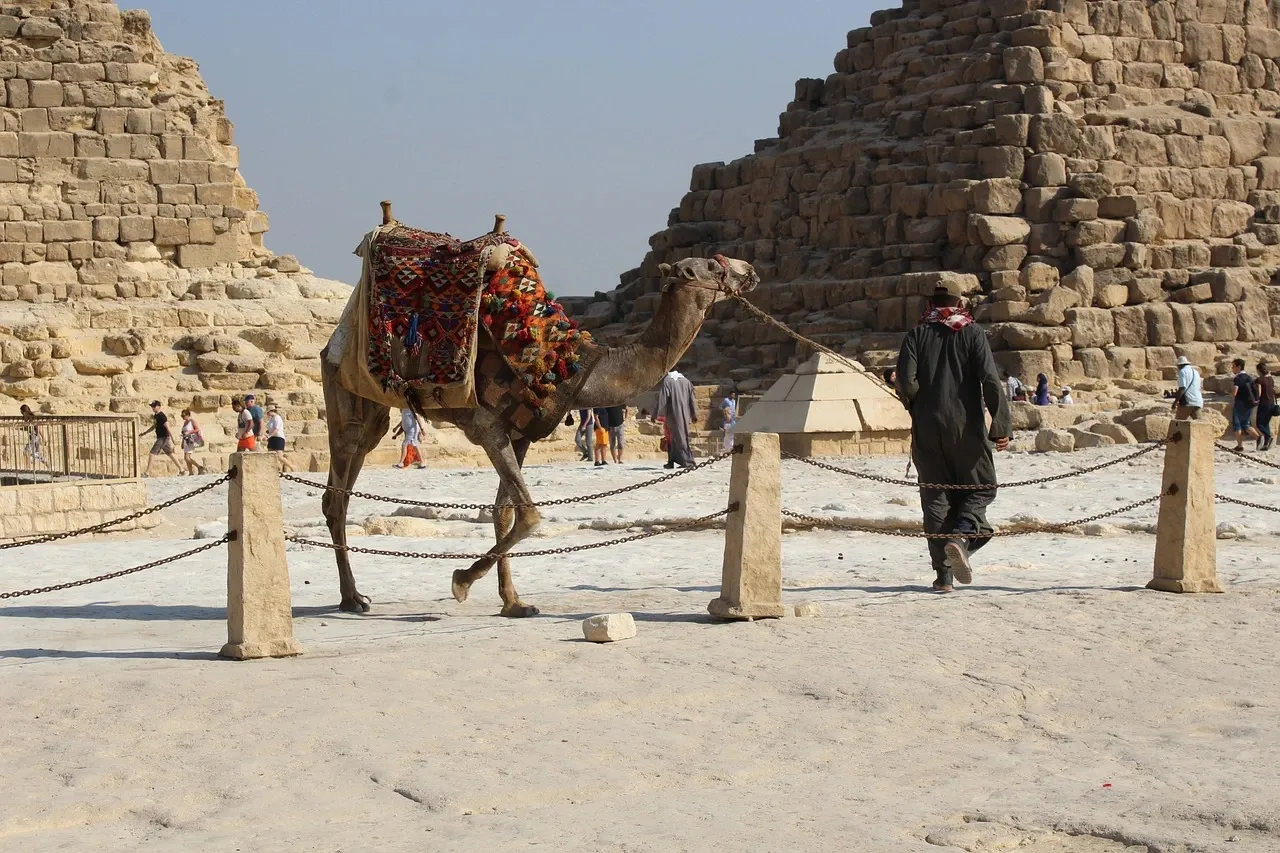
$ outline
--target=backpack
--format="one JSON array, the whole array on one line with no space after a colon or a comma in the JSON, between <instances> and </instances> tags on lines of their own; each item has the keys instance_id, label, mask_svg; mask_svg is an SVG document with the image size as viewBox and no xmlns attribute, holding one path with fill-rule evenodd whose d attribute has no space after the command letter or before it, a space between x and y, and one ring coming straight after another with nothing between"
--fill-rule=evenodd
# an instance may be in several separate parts
<instances>
[{"instance_id":1,"label":"backpack","mask_svg":"<svg viewBox=\"0 0 1280 853\"><path fill-rule=\"evenodd\" d=\"M1257 406L1260 401L1260 391L1259 384L1256 378L1251 377L1249 387L1249 398L1252 405Z\"/></svg>"}]
</instances>

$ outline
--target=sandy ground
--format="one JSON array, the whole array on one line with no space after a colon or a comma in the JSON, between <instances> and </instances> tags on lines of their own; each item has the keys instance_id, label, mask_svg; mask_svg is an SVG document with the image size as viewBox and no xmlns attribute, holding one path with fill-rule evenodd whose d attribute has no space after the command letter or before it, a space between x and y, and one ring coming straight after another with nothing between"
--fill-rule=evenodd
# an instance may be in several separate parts
<instances>
[{"instance_id":1,"label":"sandy ground","mask_svg":"<svg viewBox=\"0 0 1280 853\"><path fill-rule=\"evenodd\" d=\"M997 540L976 557L975 584L943 598L923 591L931 576L920 539L804 531L783 538L787 600L820 602L823 617L725 625L709 622L705 604L717 594L723 534L716 530L680 533L608 549L514 562L518 588L544 615L520 622L500 618L492 575L460 606L448 596L450 564L361 555L355 559L358 583L376 604L370 616L339 615L332 553L290 550L297 633L307 652L298 659L237 664L213 658L225 637L225 553L221 550L116 581L0 604L0 775L0 851L403 851L417 850L766 851L1271 851L1280 850L1280 595L1275 514L1220 506L1218 520L1236 525L1218 547L1225 596L1179 596L1149 592L1155 507L1143 507L1082 535L1037 535ZM143 538L111 538L0 551L0 589L17 589L121 568L191 547L192 528L226 515L221 490L165 512L167 522ZM543 534L521 548L593 542L625 534L582 525L640 529L661 519L703 515L725 505L728 463L605 502L548 509ZM991 511L997 521L1080 518L1157 492L1160 452L1140 461L1049 486L1003 491ZM785 506L849 518L915 520L914 493L785 463ZM359 487L382 494L484 503L496 485L490 471L397 471L369 470ZM663 473L653 462L617 467L542 466L529 472L536 497L560 497L643 480ZM430 538L366 537L358 544L411 551L483 550L491 532L461 517L422 523ZM1280 472L1221 457L1217 490L1257 502L1280 505ZM1132 449L1112 448L1068 455L1003 454L1002 479L1023 479L1117 457ZM579 622L586 615L625 610L636 615L639 637L610 647L583 643ZM289 484L284 491L288 525L318 535L318 492ZM201 480L150 480L152 502L175 496ZM901 477L904 459L847 460L847 465ZM357 500L355 522L394 508Z\"/></svg>"}]
</instances>

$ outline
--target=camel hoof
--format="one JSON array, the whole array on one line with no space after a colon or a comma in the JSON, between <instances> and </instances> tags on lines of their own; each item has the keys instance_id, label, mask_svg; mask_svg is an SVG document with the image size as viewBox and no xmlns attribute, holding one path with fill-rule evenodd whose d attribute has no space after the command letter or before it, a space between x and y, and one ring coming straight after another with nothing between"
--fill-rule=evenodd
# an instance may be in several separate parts
<instances>
[{"instance_id":1,"label":"camel hoof","mask_svg":"<svg viewBox=\"0 0 1280 853\"><path fill-rule=\"evenodd\" d=\"M359 613L366 613L370 611L371 607L371 600L366 596L357 593L350 599L343 599L339 606L339 610L344 612Z\"/></svg>"},{"instance_id":2,"label":"camel hoof","mask_svg":"<svg viewBox=\"0 0 1280 853\"><path fill-rule=\"evenodd\" d=\"M512 605L506 605L502 608L501 615L510 618L525 618L535 616L540 613L539 609L535 606L518 602Z\"/></svg>"},{"instance_id":3,"label":"camel hoof","mask_svg":"<svg viewBox=\"0 0 1280 853\"><path fill-rule=\"evenodd\" d=\"M456 601L460 603L467 600L471 583L470 581L465 580L466 574L463 570L455 570L452 577L451 591Z\"/></svg>"}]
</instances>

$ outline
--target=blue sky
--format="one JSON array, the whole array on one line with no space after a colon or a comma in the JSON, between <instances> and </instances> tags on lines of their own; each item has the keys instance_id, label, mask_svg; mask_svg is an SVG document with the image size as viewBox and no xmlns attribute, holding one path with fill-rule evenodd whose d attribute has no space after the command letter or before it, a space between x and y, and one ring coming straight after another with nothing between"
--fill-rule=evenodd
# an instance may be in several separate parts
<instances>
[{"instance_id":1,"label":"blue sky","mask_svg":"<svg viewBox=\"0 0 1280 853\"><path fill-rule=\"evenodd\" d=\"M757 0L626 3L392 0L231 0L213 4L180 0L142 0L167 51L196 58L214 96L225 100L241 151L241 170L272 220L266 243L277 253L293 253L320 275L354 282L359 268L351 252L365 231L377 224L379 200L392 198L398 219L418 227L471 237L489 229L496 211L509 215L508 229L536 251L548 286L559 293L578 294L611 289L620 273L642 261L650 234L660 230L686 190L694 164L750 154L755 139L776 135L777 116L793 96L795 78L827 76L849 30L866 24L873 9L896 4L887 0L809 0L793 4Z\"/></svg>"}]
</instances>

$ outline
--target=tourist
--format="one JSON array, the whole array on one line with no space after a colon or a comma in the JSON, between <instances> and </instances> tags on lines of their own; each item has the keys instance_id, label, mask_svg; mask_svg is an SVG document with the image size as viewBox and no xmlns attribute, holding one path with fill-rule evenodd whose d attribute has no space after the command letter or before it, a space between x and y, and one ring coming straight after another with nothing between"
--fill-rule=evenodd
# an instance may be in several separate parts
<instances>
[{"instance_id":1,"label":"tourist","mask_svg":"<svg viewBox=\"0 0 1280 853\"><path fill-rule=\"evenodd\" d=\"M607 429L608 417L606 408L600 407L592 410L594 425L592 433L594 441L594 466L599 467L608 464L606 458L608 450L608 433Z\"/></svg>"},{"instance_id":2,"label":"tourist","mask_svg":"<svg viewBox=\"0 0 1280 853\"><path fill-rule=\"evenodd\" d=\"M722 446L722 452L730 452L734 445L738 406L736 392L731 391L724 399L721 404L722 427L724 432Z\"/></svg>"},{"instance_id":3,"label":"tourist","mask_svg":"<svg viewBox=\"0 0 1280 853\"><path fill-rule=\"evenodd\" d=\"M270 405L267 410L264 430L267 437L267 450L275 455L283 471L287 473L295 470L285 455L286 441L284 422L275 405Z\"/></svg>"},{"instance_id":4,"label":"tourist","mask_svg":"<svg viewBox=\"0 0 1280 853\"><path fill-rule=\"evenodd\" d=\"M619 464L623 463L624 440L624 427L626 416L626 406L613 406L606 409L607 417L609 448L614 463Z\"/></svg>"},{"instance_id":5,"label":"tourist","mask_svg":"<svg viewBox=\"0 0 1280 853\"><path fill-rule=\"evenodd\" d=\"M1236 451L1244 450L1243 442L1246 437L1259 438L1259 432L1250 425L1259 399L1258 389L1253 379L1245 370L1245 361L1241 358L1235 358L1232 363L1234 374L1232 386L1233 403L1231 418L1231 429L1236 441Z\"/></svg>"},{"instance_id":6,"label":"tourist","mask_svg":"<svg viewBox=\"0 0 1280 853\"><path fill-rule=\"evenodd\" d=\"M1061 390L1061 395L1058 401L1060 405L1073 405L1075 401L1072 396L1072 389L1068 386L1064 386Z\"/></svg>"},{"instance_id":7,"label":"tourist","mask_svg":"<svg viewBox=\"0 0 1280 853\"><path fill-rule=\"evenodd\" d=\"M244 399L235 396L232 400L232 408L236 415L236 429L235 436L237 440L237 453L256 450L256 439L253 432L253 421L251 411L246 407Z\"/></svg>"},{"instance_id":8,"label":"tourist","mask_svg":"<svg viewBox=\"0 0 1280 853\"><path fill-rule=\"evenodd\" d=\"M1202 377L1186 356L1180 356L1177 360L1177 390L1175 394L1173 407L1175 418L1181 420L1198 420L1203 409L1203 396Z\"/></svg>"},{"instance_id":9,"label":"tourist","mask_svg":"<svg viewBox=\"0 0 1280 853\"><path fill-rule=\"evenodd\" d=\"M48 461L44 458L42 450L42 434L35 414L28 404L22 404L19 411L23 421L23 428L27 434L27 439L24 451L25 456L32 462L33 468L41 465L49 467Z\"/></svg>"},{"instance_id":10,"label":"tourist","mask_svg":"<svg viewBox=\"0 0 1280 853\"><path fill-rule=\"evenodd\" d=\"M690 425L696 422L696 407L692 383L678 371L673 369L663 379L659 386L656 414L663 419L669 437L667 443L668 462L663 467L671 470L677 466L687 468L695 466L690 445Z\"/></svg>"},{"instance_id":11,"label":"tourist","mask_svg":"<svg viewBox=\"0 0 1280 853\"><path fill-rule=\"evenodd\" d=\"M1047 376L1042 373L1037 375L1037 385L1032 403L1038 406L1048 406L1051 401Z\"/></svg>"},{"instance_id":12,"label":"tourist","mask_svg":"<svg viewBox=\"0 0 1280 853\"><path fill-rule=\"evenodd\" d=\"M180 475L183 474L183 468L176 458L167 416L162 410L162 403L157 400L150 404L153 415L153 424L140 434L144 436L154 431L155 440L149 452L147 464L143 476L150 477L154 460L161 455L166 456L171 462Z\"/></svg>"},{"instance_id":13,"label":"tourist","mask_svg":"<svg viewBox=\"0 0 1280 853\"><path fill-rule=\"evenodd\" d=\"M1256 419L1257 430L1260 434L1256 450L1267 451L1272 447L1273 439L1270 424L1273 417L1277 414L1276 395L1273 376L1269 372L1267 362L1260 362L1256 365L1257 375L1256 383L1258 390L1258 400Z\"/></svg>"},{"instance_id":14,"label":"tourist","mask_svg":"<svg viewBox=\"0 0 1280 853\"><path fill-rule=\"evenodd\" d=\"M592 461L592 450L591 445L594 429L594 417L592 411L588 409L580 409L578 426L575 435L575 446L580 455L580 461Z\"/></svg>"},{"instance_id":15,"label":"tourist","mask_svg":"<svg viewBox=\"0 0 1280 853\"><path fill-rule=\"evenodd\" d=\"M985 334L963 305L961 287L954 282L939 283L930 298L930 306L919 324L905 335L898 359L898 394L912 419L912 454L921 482L965 486L985 485L989 488L920 489L925 532L954 534L954 538L927 540L935 577L933 590L951 593L953 580L968 584L972 579L969 555L987 543L992 530L985 513L996 493L996 474L992 450L1006 450L1012 430L1010 407ZM991 428L986 428L984 410L991 415Z\"/></svg>"},{"instance_id":16,"label":"tourist","mask_svg":"<svg viewBox=\"0 0 1280 853\"><path fill-rule=\"evenodd\" d=\"M244 396L244 402L245 408L249 411L253 424L253 436L255 441L255 445L254 449L261 447L263 434L264 418L264 413L261 407L257 405L254 394L248 394Z\"/></svg>"},{"instance_id":17,"label":"tourist","mask_svg":"<svg viewBox=\"0 0 1280 853\"><path fill-rule=\"evenodd\" d=\"M392 438L403 435L400 460L392 467L403 469L413 465L418 469L422 469L426 467L422 458L420 448L422 425L416 413L409 406L405 406L401 411L400 423L393 432Z\"/></svg>"},{"instance_id":18,"label":"tourist","mask_svg":"<svg viewBox=\"0 0 1280 853\"><path fill-rule=\"evenodd\" d=\"M650 414L648 410L644 408L641 408L638 413L637 417L637 421L646 421L650 420Z\"/></svg>"},{"instance_id":19,"label":"tourist","mask_svg":"<svg viewBox=\"0 0 1280 853\"><path fill-rule=\"evenodd\" d=\"M186 466L188 475L205 474L207 469L194 458L195 451L206 443L199 426L195 420L190 409L182 409L181 414L183 421L180 431L181 443L184 456L183 460Z\"/></svg>"},{"instance_id":20,"label":"tourist","mask_svg":"<svg viewBox=\"0 0 1280 853\"><path fill-rule=\"evenodd\" d=\"M1025 399L1025 391L1021 382L1017 377L1010 373L1006 373L1004 382L1007 390L1007 400L1014 401L1020 398Z\"/></svg>"}]
</instances>

